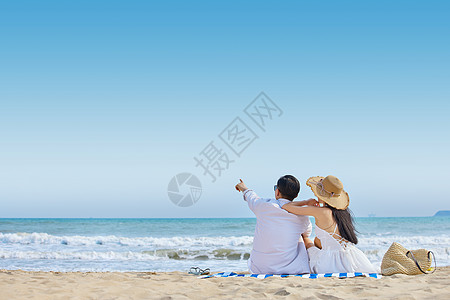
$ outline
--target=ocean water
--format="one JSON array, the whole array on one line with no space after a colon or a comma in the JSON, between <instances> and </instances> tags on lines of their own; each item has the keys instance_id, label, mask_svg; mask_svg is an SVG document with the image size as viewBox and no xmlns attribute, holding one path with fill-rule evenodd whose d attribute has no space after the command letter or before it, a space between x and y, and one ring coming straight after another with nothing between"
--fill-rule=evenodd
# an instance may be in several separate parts
<instances>
[{"instance_id":1,"label":"ocean water","mask_svg":"<svg viewBox=\"0 0 450 300\"><path fill-rule=\"evenodd\" d=\"M10 269L53 271L187 271L193 266L209 268L213 271L247 271L246 261L251 250L256 218L230 218L228 219L0 219L0 269ZM356 218L356 227L359 232L359 247L375 265L380 266L383 255L392 242L396 241L409 249L425 248L434 251L438 266L450 266L450 217L385 218L373 218Z\"/></svg>"}]
</instances>

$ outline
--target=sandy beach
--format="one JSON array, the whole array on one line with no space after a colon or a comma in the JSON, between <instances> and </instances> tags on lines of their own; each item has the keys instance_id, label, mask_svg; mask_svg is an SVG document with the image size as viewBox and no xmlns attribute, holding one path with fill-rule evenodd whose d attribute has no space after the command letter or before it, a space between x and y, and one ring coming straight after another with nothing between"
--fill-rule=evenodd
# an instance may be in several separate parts
<instances>
[{"instance_id":1,"label":"sandy beach","mask_svg":"<svg viewBox=\"0 0 450 300\"><path fill-rule=\"evenodd\" d=\"M12 271L0 270L0 299L179 299L238 299L243 298L266 299L371 299L375 298L388 299L450 299L450 267L441 267L434 274L413 276L401 275L386 276L380 279L366 278L355 278L339 279L335 278L303 279L297 277L260 279L252 278L219 278L199 279L195 276L179 272L156 273L152 272L94 272L90 273L78 272L31 272L18 270Z\"/></svg>"}]
</instances>

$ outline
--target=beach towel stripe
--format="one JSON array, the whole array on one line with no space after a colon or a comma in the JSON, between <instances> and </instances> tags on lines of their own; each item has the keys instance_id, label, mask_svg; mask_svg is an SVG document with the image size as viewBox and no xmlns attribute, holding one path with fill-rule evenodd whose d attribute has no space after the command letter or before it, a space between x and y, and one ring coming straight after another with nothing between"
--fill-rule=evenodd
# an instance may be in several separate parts
<instances>
[{"instance_id":1,"label":"beach towel stripe","mask_svg":"<svg viewBox=\"0 0 450 300\"><path fill-rule=\"evenodd\" d=\"M222 272L220 273L215 273L215 274L199 276L198 278L205 279L205 278L222 277L251 277L255 278L264 279L270 277L282 277L280 278L289 277L297 277L314 279L331 277L340 278L366 277L369 277L378 279L382 277L382 274L372 273L363 273L359 272L351 273L336 273L314 274L295 274L291 275L287 274L239 274L232 272Z\"/></svg>"}]
</instances>

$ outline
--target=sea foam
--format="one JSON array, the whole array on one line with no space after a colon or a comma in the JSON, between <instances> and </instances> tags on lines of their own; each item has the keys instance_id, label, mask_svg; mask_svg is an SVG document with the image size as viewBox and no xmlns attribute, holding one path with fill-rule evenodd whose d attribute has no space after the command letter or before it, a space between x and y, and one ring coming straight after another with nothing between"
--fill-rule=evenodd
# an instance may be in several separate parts
<instances>
[{"instance_id":1,"label":"sea foam","mask_svg":"<svg viewBox=\"0 0 450 300\"><path fill-rule=\"evenodd\" d=\"M78 245L82 246L97 245L115 245L130 246L153 247L177 247L181 246L185 247L202 246L247 246L252 244L253 236L227 237L166 237L157 238L155 237L121 237L112 235L108 236L56 236L45 233L0 233L0 242L8 244L21 244L25 245L30 244Z\"/></svg>"}]
</instances>

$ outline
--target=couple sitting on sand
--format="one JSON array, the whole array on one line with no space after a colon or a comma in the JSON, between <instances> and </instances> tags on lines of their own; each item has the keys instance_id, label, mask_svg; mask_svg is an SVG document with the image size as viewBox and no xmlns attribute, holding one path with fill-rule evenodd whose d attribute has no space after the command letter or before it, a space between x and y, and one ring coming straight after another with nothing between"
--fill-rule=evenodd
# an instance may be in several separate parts
<instances>
[{"instance_id":1,"label":"couple sitting on sand","mask_svg":"<svg viewBox=\"0 0 450 300\"><path fill-rule=\"evenodd\" d=\"M308 179L306 184L311 188L318 200L312 199L301 201L292 201L297 197L300 190L300 183L293 175L285 175L279 179L274 187L275 193L275 199L265 199L258 197L254 191L247 188L242 179L235 187L238 191L243 192L244 199L257 218L253 247L248 263L250 273L265 274L342 273L362 272L373 273L377 272L376 268L372 265L363 252L355 247L358 241L356 236L352 217L348 208L349 202L349 197L340 180L334 176L320 177L312 177ZM313 216L315 220L315 231L316 237L313 243L310 237L312 226L308 216Z\"/></svg>"}]
</instances>

